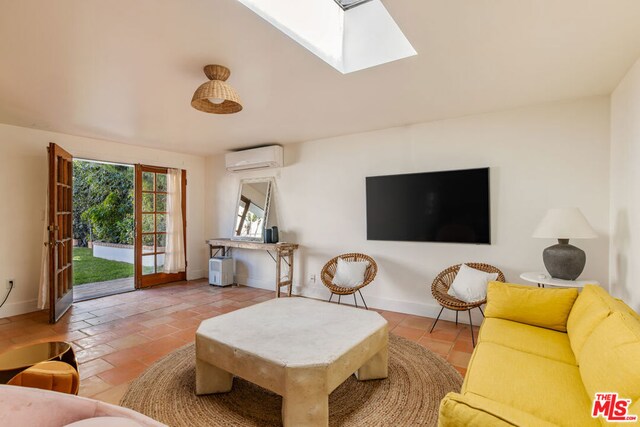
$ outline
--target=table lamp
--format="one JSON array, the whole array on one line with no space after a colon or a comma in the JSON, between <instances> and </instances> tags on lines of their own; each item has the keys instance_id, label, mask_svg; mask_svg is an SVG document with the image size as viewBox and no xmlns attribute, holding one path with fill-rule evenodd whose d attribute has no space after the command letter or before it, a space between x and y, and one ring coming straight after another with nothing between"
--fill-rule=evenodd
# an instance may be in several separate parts
<instances>
[{"instance_id":1,"label":"table lamp","mask_svg":"<svg viewBox=\"0 0 640 427\"><path fill-rule=\"evenodd\" d=\"M596 233L578 208L551 208L546 214L533 234L533 238L554 238L558 239L558 243L543 250L543 259L546 269L553 278L568 280L576 280L583 271L586 261L586 256L584 251L574 246L569 244L569 239L582 239L597 238Z\"/></svg>"}]
</instances>

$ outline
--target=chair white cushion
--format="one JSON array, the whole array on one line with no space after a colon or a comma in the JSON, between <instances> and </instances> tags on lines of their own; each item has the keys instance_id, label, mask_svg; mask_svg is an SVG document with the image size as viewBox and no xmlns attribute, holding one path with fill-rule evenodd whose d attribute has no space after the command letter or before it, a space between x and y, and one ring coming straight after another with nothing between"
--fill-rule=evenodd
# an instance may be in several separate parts
<instances>
[{"instance_id":1,"label":"chair white cushion","mask_svg":"<svg viewBox=\"0 0 640 427\"><path fill-rule=\"evenodd\" d=\"M448 291L448 294L464 302L473 302L482 300L486 298L488 282L497 280L498 273L487 273L462 264L453 282Z\"/></svg>"},{"instance_id":2,"label":"chair white cushion","mask_svg":"<svg viewBox=\"0 0 640 427\"><path fill-rule=\"evenodd\" d=\"M346 261L338 257L337 268L332 283L337 286L348 288L353 288L361 285L365 279L365 273L370 264L368 261Z\"/></svg>"}]
</instances>

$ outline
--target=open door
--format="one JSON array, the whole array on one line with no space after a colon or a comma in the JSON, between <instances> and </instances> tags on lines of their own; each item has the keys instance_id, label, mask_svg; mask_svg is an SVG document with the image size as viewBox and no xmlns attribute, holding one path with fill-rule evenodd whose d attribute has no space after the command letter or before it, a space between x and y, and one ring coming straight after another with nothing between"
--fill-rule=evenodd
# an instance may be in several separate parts
<instances>
[{"instance_id":1,"label":"open door","mask_svg":"<svg viewBox=\"0 0 640 427\"><path fill-rule=\"evenodd\" d=\"M51 142L48 148L49 162L49 185L48 189L49 205L48 225L49 273L49 317L50 323L56 323L70 307L73 302L73 273L72 269L73 249L72 213L73 157L67 152L55 144Z\"/></svg>"},{"instance_id":2,"label":"open door","mask_svg":"<svg viewBox=\"0 0 640 427\"><path fill-rule=\"evenodd\" d=\"M164 265L167 237L167 176L168 168L142 165L138 164L136 168L135 187L136 191L135 204L135 230L136 288L142 288L167 283L186 280L186 272L169 274L164 272ZM184 248L186 252L186 171L182 170L182 213L185 242Z\"/></svg>"}]
</instances>

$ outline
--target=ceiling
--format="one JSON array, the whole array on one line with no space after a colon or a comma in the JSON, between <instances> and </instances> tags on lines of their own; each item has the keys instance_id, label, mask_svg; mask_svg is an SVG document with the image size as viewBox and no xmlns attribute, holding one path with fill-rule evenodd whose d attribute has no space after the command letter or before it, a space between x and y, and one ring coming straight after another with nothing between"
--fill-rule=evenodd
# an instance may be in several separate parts
<instances>
[{"instance_id":1,"label":"ceiling","mask_svg":"<svg viewBox=\"0 0 640 427\"><path fill-rule=\"evenodd\" d=\"M382 0L419 55L344 76L235 0L0 0L0 122L194 154L207 154L268 143L283 144L516 107L610 93L640 54L640 1L631 0ZM228 82L239 92L244 108L240 113L226 116L202 113L189 106L193 91L206 80L201 67L214 62L230 67L232 73Z\"/></svg>"}]
</instances>

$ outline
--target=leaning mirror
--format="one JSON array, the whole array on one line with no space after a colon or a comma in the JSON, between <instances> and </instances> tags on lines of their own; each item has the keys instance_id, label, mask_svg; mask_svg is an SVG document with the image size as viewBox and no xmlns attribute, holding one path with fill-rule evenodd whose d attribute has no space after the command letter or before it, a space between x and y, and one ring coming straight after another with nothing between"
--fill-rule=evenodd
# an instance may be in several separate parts
<instances>
[{"instance_id":1,"label":"leaning mirror","mask_svg":"<svg viewBox=\"0 0 640 427\"><path fill-rule=\"evenodd\" d=\"M233 232L233 239L240 240L263 241L263 237L264 229L267 224L272 187L272 180L268 178L261 179L241 180L235 214L235 224Z\"/></svg>"}]
</instances>

